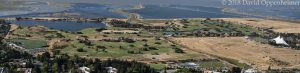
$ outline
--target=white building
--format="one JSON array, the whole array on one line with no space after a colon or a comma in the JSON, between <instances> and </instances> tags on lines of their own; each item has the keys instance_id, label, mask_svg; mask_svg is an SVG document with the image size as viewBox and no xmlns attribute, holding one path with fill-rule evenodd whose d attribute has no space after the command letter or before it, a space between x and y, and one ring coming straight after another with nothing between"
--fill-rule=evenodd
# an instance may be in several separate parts
<instances>
[{"instance_id":1,"label":"white building","mask_svg":"<svg viewBox=\"0 0 300 73\"><path fill-rule=\"evenodd\" d=\"M206 70L202 73L221 73L223 72L214 71Z\"/></svg>"},{"instance_id":2,"label":"white building","mask_svg":"<svg viewBox=\"0 0 300 73\"><path fill-rule=\"evenodd\" d=\"M200 65L193 62L185 62L187 63L182 63L180 66L184 68L198 68L199 66Z\"/></svg>"},{"instance_id":3,"label":"white building","mask_svg":"<svg viewBox=\"0 0 300 73\"><path fill-rule=\"evenodd\" d=\"M276 44L280 45L284 45L289 46L289 44L288 44L284 41L283 37L279 36L276 38L272 39L273 42L274 40Z\"/></svg>"},{"instance_id":4,"label":"white building","mask_svg":"<svg viewBox=\"0 0 300 73\"><path fill-rule=\"evenodd\" d=\"M253 69L248 69L243 72L245 73L258 73L258 71Z\"/></svg>"},{"instance_id":5,"label":"white building","mask_svg":"<svg viewBox=\"0 0 300 73\"><path fill-rule=\"evenodd\" d=\"M117 73L117 69L112 67L106 67L107 70L108 68L108 73Z\"/></svg>"},{"instance_id":6,"label":"white building","mask_svg":"<svg viewBox=\"0 0 300 73\"><path fill-rule=\"evenodd\" d=\"M90 73L90 68L83 66L84 67L80 67L79 70L83 73Z\"/></svg>"}]
</instances>

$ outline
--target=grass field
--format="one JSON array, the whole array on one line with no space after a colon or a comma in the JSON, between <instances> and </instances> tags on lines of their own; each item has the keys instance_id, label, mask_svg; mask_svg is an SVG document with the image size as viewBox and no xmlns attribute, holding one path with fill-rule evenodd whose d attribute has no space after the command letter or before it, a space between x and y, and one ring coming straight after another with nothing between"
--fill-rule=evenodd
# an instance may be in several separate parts
<instances>
[{"instance_id":1,"label":"grass field","mask_svg":"<svg viewBox=\"0 0 300 73\"><path fill-rule=\"evenodd\" d=\"M16 27L13 30L12 29L10 34L8 34L7 38L12 39L18 39L20 38L25 39L40 40L45 40L45 41L52 38L62 38L65 36L62 34L67 34L67 33L56 30L49 29L43 26L29 26L31 27L23 26L19 26L13 25ZM70 37L72 37L71 35Z\"/></svg>"},{"instance_id":2,"label":"grass field","mask_svg":"<svg viewBox=\"0 0 300 73\"><path fill-rule=\"evenodd\" d=\"M214 68L212 69L222 68L226 66L223 62L215 60L210 60L212 61L201 61L199 64L201 68Z\"/></svg>"},{"instance_id":3,"label":"grass field","mask_svg":"<svg viewBox=\"0 0 300 73\"><path fill-rule=\"evenodd\" d=\"M80 55L88 55L92 57L119 57L133 55L127 52L129 51L138 52L139 52L142 54L146 54L148 53L153 54L157 54L169 52L174 52L171 46L171 44L165 41L161 40L156 40L153 38L148 38L147 41L138 41L133 43L121 42L112 42L96 41L92 41L93 46L88 46L84 44L80 43L77 41L75 41L71 42L70 46L62 50L64 51L61 52L66 53L67 53L71 55L79 54ZM158 49L156 50L150 50L146 51L142 48L145 48L144 44L146 44L150 47L154 47ZM96 46L103 46L107 48L106 51L108 52L102 51L102 49L98 49L98 51L96 51ZM75 49L79 49L77 48L82 48L88 52L79 52ZM155 44L156 42L160 42L160 44Z\"/></svg>"},{"instance_id":4,"label":"grass field","mask_svg":"<svg viewBox=\"0 0 300 73\"><path fill-rule=\"evenodd\" d=\"M135 30L141 32L138 34L117 34L113 33L109 34L105 34L95 30L98 28L89 28L81 30L77 32L67 32L56 30L49 29L41 26L27 27L21 26L23 27L17 27L12 30L12 33L8 35L9 40L10 39L15 39L22 38L20 39L39 40L44 40L44 42L50 42L50 40L72 40L64 43L69 46L66 47L52 50L60 50L60 53L65 53L71 55L78 55L83 57L98 58L105 59L109 58L126 59L131 59L140 61L144 61L148 62L153 61L162 61L175 60L194 59L207 58L207 56L200 53L194 52L189 50L185 50L186 53L183 54L175 53L174 46L169 42L163 39L159 40L156 40L155 36L157 36L148 31L140 29L116 28L118 27L108 27L105 29L110 30ZM138 41L134 43L120 42L110 42L98 41L107 38L121 38L119 37L130 38L147 39L147 41ZM93 45L92 46L88 46L83 43L79 43L79 42L78 38L82 38L80 37L87 37L88 41L89 39ZM97 50L97 46L104 46L107 48L104 52L101 48ZM42 43L38 43L36 44L40 46L33 46L34 48L39 47L40 47ZM149 47L153 47L157 49L155 50L150 50L149 51ZM35 42L27 42L24 44L35 44ZM144 50L145 46L144 46L147 42L148 48L148 49ZM81 49L81 47L84 52L78 52L78 49ZM182 47L178 46L176 47L180 48ZM24 42L26 41L21 41Z\"/></svg>"},{"instance_id":5,"label":"grass field","mask_svg":"<svg viewBox=\"0 0 300 73\"><path fill-rule=\"evenodd\" d=\"M224 23L215 21L207 20L189 20L186 26L180 29L180 31L186 31L203 30L208 30L209 32L216 33L236 33L240 32L246 34L246 35L250 35L253 31L254 32L260 33L260 31L252 27L248 26L242 26L237 24L229 23Z\"/></svg>"},{"instance_id":6,"label":"grass field","mask_svg":"<svg viewBox=\"0 0 300 73\"><path fill-rule=\"evenodd\" d=\"M226 34L224 33L230 34L247 35L253 35L251 34L255 33L259 35L262 35L262 31L259 30L254 27L250 26L241 25L233 23L228 23L220 21L213 20L199 19L188 19L184 21L182 20L176 20L176 22L172 21L175 22L173 23L178 25L171 25L169 25L173 27L167 29L163 31L165 32L159 32L156 34L172 33L174 37L175 36L183 36L183 37L187 36L194 35L195 32L211 33L216 34Z\"/></svg>"},{"instance_id":7,"label":"grass field","mask_svg":"<svg viewBox=\"0 0 300 73\"><path fill-rule=\"evenodd\" d=\"M12 42L21 46L27 49L41 48L47 45L47 42L42 40L29 40L15 39L11 39L13 40L9 40L7 41Z\"/></svg>"},{"instance_id":8,"label":"grass field","mask_svg":"<svg viewBox=\"0 0 300 73\"><path fill-rule=\"evenodd\" d=\"M162 70L167 66L164 64L149 64L150 66L151 67L158 70Z\"/></svg>"}]
</instances>

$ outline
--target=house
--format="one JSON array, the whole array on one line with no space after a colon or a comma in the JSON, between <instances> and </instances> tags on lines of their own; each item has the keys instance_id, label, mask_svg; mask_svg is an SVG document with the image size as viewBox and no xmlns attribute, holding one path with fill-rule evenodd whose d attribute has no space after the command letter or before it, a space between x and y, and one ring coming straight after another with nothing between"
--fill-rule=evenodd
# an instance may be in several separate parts
<instances>
[{"instance_id":1,"label":"house","mask_svg":"<svg viewBox=\"0 0 300 73\"><path fill-rule=\"evenodd\" d=\"M46 48L34 48L36 49L31 49L27 52L33 55L36 54L47 52L49 50Z\"/></svg>"},{"instance_id":2,"label":"house","mask_svg":"<svg viewBox=\"0 0 300 73\"><path fill-rule=\"evenodd\" d=\"M8 44L7 42L8 46L15 50L19 51L20 52L29 52L29 50L25 48L14 43L12 43L8 42Z\"/></svg>"},{"instance_id":3,"label":"house","mask_svg":"<svg viewBox=\"0 0 300 73\"><path fill-rule=\"evenodd\" d=\"M223 73L221 72L215 71L205 70L204 69L203 73Z\"/></svg>"},{"instance_id":4,"label":"house","mask_svg":"<svg viewBox=\"0 0 300 73\"><path fill-rule=\"evenodd\" d=\"M32 73L32 68L18 68L17 71L19 73Z\"/></svg>"},{"instance_id":5,"label":"house","mask_svg":"<svg viewBox=\"0 0 300 73\"><path fill-rule=\"evenodd\" d=\"M164 37L172 37L174 33L170 32L165 32L164 35Z\"/></svg>"},{"instance_id":6,"label":"house","mask_svg":"<svg viewBox=\"0 0 300 73\"><path fill-rule=\"evenodd\" d=\"M248 69L243 72L245 73L258 73L258 71L254 69Z\"/></svg>"},{"instance_id":7,"label":"house","mask_svg":"<svg viewBox=\"0 0 300 73\"><path fill-rule=\"evenodd\" d=\"M140 31L128 30L103 30L102 33L109 34L113 33L118 34L138 34L139 32Z\"/></svg>"},{"instance_id":8,"label":"house","mask_svg":"<svg viewBox=\"0 0 300 73\"><path fill-rule=\"evenodd\" d=\"M284 37L279 36L276 38L272 39L272 41L273 41L278 45L282 45L289 46L289 44L287 44L283 38Z\"/></svg>"},{"instance_id":9,"label":"house","mask_svg":"<svg viewBox=\"0 0 300 73\"><path fill-rule=\"evenodd\" d=\"M105 68L109 71L106 73L117 73L117 69L112 67L107 67Z\"/></svg>"},{"instance_id":10,"label":"house","mask_svg":"<svg viewBox=\"0 0 300 73\"><path fill-rule=\"evenodd\" d=\"M79 68L79 73L90 73L90 71L91 69L87 67L84 66Z\"/></svg>"},{"instance_id":11,"label":"house","mask_svg":"<svg viewBox=\"0 0 300 73\"><path fill-rule=\"evenodd\" d=\"M9 62L9 64L16 65L18 65L24 67L26 66L26 62L29 62L27 60L21 59L13 59L13 61Z\"/></svg>"},{"instance_id":12,"label":"house","mask_svg":"<svg viewBox=\"0 0 300 73\"><path fill-rule=\"evenodd\" d=\"M188 62L180 64L180 67L185 68L198 68L199 66L200 65L193 62Z\"/></svg>"}]
</instances>

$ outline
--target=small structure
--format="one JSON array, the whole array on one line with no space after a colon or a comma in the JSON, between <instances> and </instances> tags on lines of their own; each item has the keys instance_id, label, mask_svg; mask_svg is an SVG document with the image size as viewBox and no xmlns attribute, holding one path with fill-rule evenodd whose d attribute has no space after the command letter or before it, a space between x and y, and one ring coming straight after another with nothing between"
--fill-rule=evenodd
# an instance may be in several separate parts
<instances>
[{"instance_id":1,"label":"small structure","mask_svg":"<svg viewBox=\"0 0 300 73\"><path fill-rule=\"evenodd\" d=\"M105 68L109 71L106 73L117 73L117 69L112 67L107 67Z\"/></svg>"},{"instance_id":2,"label":"small structure","mask_svg":"<svg viewBox=\"0 0 300 73\"><path fill-rule=\"evenodd\" d=\"M10 62L9 63L9 64L16 65L18 65L24 67L26 66L26 62L29 62L27 60L21 59L14 59Z\"/></svg>"},{"instance_id":3,"label":"small structure","mask_svg":"<svg viewBox=\"0 0 300 73\"><path fill-rule=\"evenodd\" d=\"M188 62L180 64L181 67L184 68L198 68L199 66L200 65L193 62Z\"/></svg>"},{"instance_id":4,"label":"small structure","mask_svg":"<svg viewBox=\"0 0 300 73\"><path fill-rule=\"evenodd\" d=\"M248 69L243 72L245 73L258 73L258 71L253 69Z\"/></svg>"},{"instance_id":5,"label":"small structure","mask_svg":"<svg viewBox=\"0 0 300 73\"><path fill-rule=\"evenodd\" d=\"M248 39L249 39L249 36L246 36L243 38Z\"/></svg>"},{"instance_id":6,"label":"small structure","mask_svg":"<svg viewBox=\"0 0 300 73\"><path fill-rule=\"evenodd\" d=\"M108 34L112 33L119 34L138 34L139 32L140 31L128 30L103 30L102 33Z\"/></svg>"},{"instance_id":7,"label":"small structure","mask_svg":"<svg viewBox=\"0 0 300 73\"><path fill-rule=\"evenodd\" d=\"M221 72L215 71L205 70L204 69L203 73L223 73Z\"/></svg>"},{"instance_id":8,"label":"small structure","mask_svg":"<svg viewBox=\"0 0 300 73\"><path fill-rule=\"evenodd\" d=\"M32 73L32 68L18 68L17 71L19 73Z\"/></svg>"},{"instance_id":9,"label":"small structure","mask_svg":"<svg viewBox=\"0 0 300 73\"><path fill-rule=\"evenodd\" d=\"M81 73L90 73L90 68L84 66L79 68L80 72Z\"/></svg>"},{"instance_id":10,"label":"small structure","mask_svg":"<svg viewBox=\"0 0 300 73\"><path fill-rule=\"evenodd\" d=\"M48 48L36 48L28 50L28 54L29 53L33 55L46 52L48 51Z\"/></svg>"},{"instance_id":11,"label":"small structure","mask_svg":"<svg viewBox=\"0 0 300 73\"><path fill-rule=\"evenodd\" d=\"M273 42L274 40L276 44L281 45L289 46L289 44L288 44L284 41L283 37L279 36L276 38L272 39Z\"/></svg>"},{"instance_id":12,"label":"small structure","mask_svg":"<svg viewBox=\"0 0 300 73\"><path fill-rule=\"evenodd\" d=\"M173 33L171 32L165 32L164 35L164 37L172 37L173 35Z\"/></svg>"}]
</instances>

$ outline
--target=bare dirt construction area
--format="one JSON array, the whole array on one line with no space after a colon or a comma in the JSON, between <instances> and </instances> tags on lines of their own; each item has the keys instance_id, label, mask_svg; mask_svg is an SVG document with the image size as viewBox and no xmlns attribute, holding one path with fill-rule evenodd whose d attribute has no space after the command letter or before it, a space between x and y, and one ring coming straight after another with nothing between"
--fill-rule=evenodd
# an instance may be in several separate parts
<instances>
[{"instance_id":1,"label":"bare dirt construction area","mask_svg":"<svg viewBox=\"0 0 300 73\"><path fill-rule=\"evenodd\" d=\"M272 28L272 30L274 30L276 32L291 33L300 33L300 23L289 22L287 21L271 20L264 19L250 18L217 18L220 19L231 22L240 23L249 25L257 27L266 28Z\"/></svg>"},{"instance_id":2,"label":"bare dirt construction area","mask_svg":"<svg viewBox=\"0 0 300 73\"><path fill-rule=\"evenodd\" d=\"M172 38L173 41L185 46L191 50L205 53L219 57L228 58L237 60L242 63L246 63L250 65L252 65L252 67L257 68L262 70L266 70L269 66L273 69L288 68L297 68L300 63L300 51L298 50L294 50L286 48L276 48L266 44L261 44L254 41L248 40L242 37L230 37L222 38L212 37L208 37L206 38Z\"/></svg>"}]
</instances>

